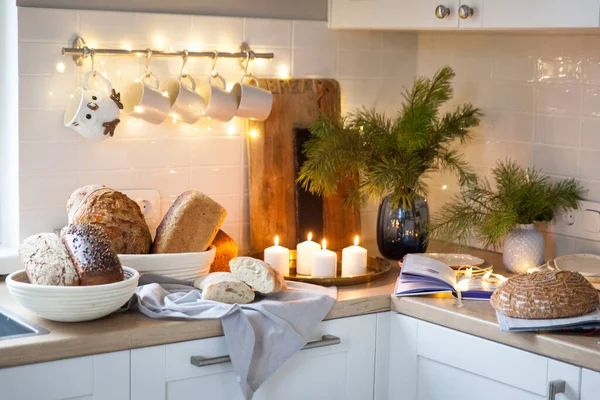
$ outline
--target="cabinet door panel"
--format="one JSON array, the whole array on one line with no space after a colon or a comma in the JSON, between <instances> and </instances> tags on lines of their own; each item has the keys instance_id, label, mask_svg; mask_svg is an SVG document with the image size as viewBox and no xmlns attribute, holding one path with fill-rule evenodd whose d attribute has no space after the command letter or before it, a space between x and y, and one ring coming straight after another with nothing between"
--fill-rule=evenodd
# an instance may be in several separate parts
<instances>
[{"instance_id":1,"label":"cabinet door panel","mask_svg":"<svg viewBox=\"0 0 600 400\"><path fill-rule=\"evenodd\" d=\"M600 5L598 0L581 0L575 1L553 0L484 0L483 9L483 28L561 28L598 27L600 20Z\"/></svg>"},{"instance_id":2,"label":"cabinet door panel","mask_svg":"<svg viewBox=\"0 0 600 400\"><path fill-rule=\"evenodd\" d=\"M447 365L425 358L420 358L418 368L418 400L479 400L483 399L490 400L544 400L544 396L525 391L457 368L452 365Z\"/></svg>"},{"instance_id":3,"label":"cabinet door panel","mask_svg":"<svg viewBox=\"0 0 600 400\"><path fill-rule=\"evenodd\" d=\"M581 386L581 400L597 400L599 396L600 392L600 373L598 372L587 369L582 369Z\"/></svg>"},{"instance_id":4,"label":"cabinet door panel","mask_svg":"<svg viewBox=\"0 0 600 400\"><path fill-rule=\"evenodd\" d=\"M548 362L547 358L457 331L419 320L418 331L418 356L434 360L497 381L544 396L546 390L546 385Z\"/></svg>"},{"instance_id":5,"label":"cabinet door panel","mask_svg":"<svg viewBox=\"0 0 600 400\"><path fill-rule=\"evenodd\" d=\"M418 28L439 29L458 28L458 16L457 12L460 0L330 0L329 7L329 14L330 28L405 29ZM438 5L443 5L450 9L450 14L442 20L436 17L435 10Z\"/></svg>"}]
</instances>

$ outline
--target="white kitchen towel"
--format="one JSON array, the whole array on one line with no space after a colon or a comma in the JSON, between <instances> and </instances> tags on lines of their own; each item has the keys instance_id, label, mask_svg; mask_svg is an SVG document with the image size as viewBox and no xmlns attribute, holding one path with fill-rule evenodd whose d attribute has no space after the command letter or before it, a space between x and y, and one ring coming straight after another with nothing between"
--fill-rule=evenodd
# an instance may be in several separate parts
<instances>
[{"instance_id":1,"label":"white kitchen towel","mask_svg":"<svg viewBox=\"0 0 600 400\"><path fill-rule=\"evenodd\" d=\"M137 307L143 314L153 318L221 319L222 324L233 368L239 378L242 391L246 399L251 399L262 383L290 357L304 346L312 333L334 305L337 295L337 290L334 286L329 288L298 282L287 282L289 290L277 294L257 296L257 300L249 304L233 305L202 299L200 290L196 289L188 282L175 280L155 275L145 274L140 280L140 286L136 289Z\"/></svg>"}]
</instances>

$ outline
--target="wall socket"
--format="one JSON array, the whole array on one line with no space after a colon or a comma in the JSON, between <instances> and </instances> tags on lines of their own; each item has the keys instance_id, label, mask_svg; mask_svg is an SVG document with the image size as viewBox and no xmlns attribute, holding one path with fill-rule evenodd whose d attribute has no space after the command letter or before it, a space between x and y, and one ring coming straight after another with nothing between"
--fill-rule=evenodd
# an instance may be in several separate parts
<instances>
[{"instance_id":1,"label":"wall socket","mask_svg":"<svg viewBox=\"0 0 600 400\"><path fill-rule=\"evenodd\" d=\"M156 229L160 223L161 219L161 207L160 194L157 190L149 189L120 189L119 191L125 194L137 203L142 211L148 225L153 238L155 237Z\"/></svg>"},{"instance_id":2,"label":"wall socket","mask_svg":"<svg viewBox=\"0 0 600 400\"><path fill-rule=\"evenodd\" d=\"M571 209L565 209L556 214L554 220L547 225L546 231L562 235L591 240L600 241L600 203L581 201L579 209L575 210Z\"/></svg>"}]
</instances>

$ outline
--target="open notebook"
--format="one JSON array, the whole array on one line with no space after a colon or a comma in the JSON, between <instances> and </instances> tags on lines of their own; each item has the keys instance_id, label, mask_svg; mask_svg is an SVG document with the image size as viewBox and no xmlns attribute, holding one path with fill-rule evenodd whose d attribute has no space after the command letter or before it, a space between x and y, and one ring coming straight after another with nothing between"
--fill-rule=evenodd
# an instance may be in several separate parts
<instances>
[{"instance_id":1,"label":"open notebook","mask_svg":"<svg viewBox=\"0 0 600 400\"><path fill-rule=\"evenodd\" d=\"M489 299L497 286L488 282L483 282L477 278L473 278L464 284L458 285L457 274L452 268L443 262L425 256L414 254L407 254L403 260L401 272L396 284L395 291L395 296L409 296L449 292L456 296L459 289L463 299L470 299L485 300Z\"/></svg>"}]
</instances>

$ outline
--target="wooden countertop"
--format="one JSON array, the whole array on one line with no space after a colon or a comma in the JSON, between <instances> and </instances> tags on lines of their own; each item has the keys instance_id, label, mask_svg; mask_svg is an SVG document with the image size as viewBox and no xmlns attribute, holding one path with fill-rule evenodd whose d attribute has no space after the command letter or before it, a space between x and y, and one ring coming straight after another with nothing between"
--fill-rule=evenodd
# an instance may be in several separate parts
<instances>
[{"instance_id":1,"label":"wooden countertop","mask_svg":"<svg viewBox=\"0 0 600 400\"><path fill-rule=\"evenodd\" d=\"M594 370L600 371L600 352L599 337L585 337L581 334L562 334L508 333L500 332L494 312L487 301L463 301L463 307L459 307L450 295L395 298L391 296L399 270L395 265L390 272L377 281L367 284L339 288L337 302L325 319L333 319L392 310L407 315L447 327ZM80 323L60 323L43 320L14 302L8 293L4 283L0 281L0 306L26 319L50 330L49 334L0 341L0 368L60 359L218 336L223 334L220 321L155 320L133 311L114 314L99 320ZM469 248L458 249L454 246L433 241L428 250L432 252L466 252L483 258L495 266L495 271L508 276L502 265L501 254ZM368 244L369 251L374 250L374 244Z\"/></svg>"},{"instance_id":2,"label":"wooden countertop","mask_svg":"<svg viewBox=\"0 0 600 400\"><path fill-rule=\"evenodd\" d=\"M191 340L224 335L220 320L195 321L168 319L151 319L136 311L116 313L95 321L72 323L53 322L41 318L17 304L9 294L5 283L0 280L0 306L25 319L49 330L50 334L3 340L0 340L0 368L68 358ZM387 311L390 311L391 295L396 279L400 270L395 263L393 268L380 279L368 284L339 287L336 303L325 319L333 319Z\"/></svg>"}]
</instances>

